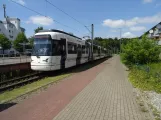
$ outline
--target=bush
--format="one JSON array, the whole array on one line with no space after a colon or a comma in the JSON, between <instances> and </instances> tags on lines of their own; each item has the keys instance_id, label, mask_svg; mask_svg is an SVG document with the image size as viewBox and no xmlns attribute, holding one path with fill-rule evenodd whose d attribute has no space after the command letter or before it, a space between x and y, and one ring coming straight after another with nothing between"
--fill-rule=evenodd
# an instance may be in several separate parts
<instances>
[{"instance_id":1,"label":"bush","mask_svg":"<svg viewBox=\"0 0 161 120\"><path fill-rule=\"evenodd\" d=\"M15 49L20 52L23 52L21 51L25 52L23 51L23 46L19 44L25 43L29 42L28 41L24 33L19 33L16 38L16 40L14 40L13 44Z\"/></svg>"},{"instance_id":2,"label":"bush","mask_svg":"<svg viewBox=\"0 0 161 120\"><path fill-rule=\"evenodd\" d=\"M139 64L145 64L149 63L156 62L159 60L160 49L156 42L155 41L145 37L146 36L142 37L142 39L139 39L137 38L133 40L130 41L132 42L128 42L128 44L122 46L122 51L123 53L121 54L122 60L125 64L129 65L136 64L136 63Z\"/></svg>"},{"instance_id":3,"label":"bush","mask_svg":"<svg viewBox=\"0 0 161 120\"><path fill-rule=\"evenodd\" d=\"M148 65L134 66L132 67L129 73L129 79L133 85L133 86L142 89L140 90L149 91L154 91L158 93L161 93L161 64L160 62L158 63L154 63L150 64L147 66ZM149 69L149 70L147 69L148 67Z\"/></svg>"},{"instance_id":4,"label":"bush","mask_svg":"<svg viewBox=\"0 0 161 120\"><path fill-rule=\"evenodd\" d=\"M5 36L2 34L0 34L0 46L3 50L3 54L4 52L4 50L9 49L10 49L11 45L11 41Z\"/></svg>"}]
</instances>

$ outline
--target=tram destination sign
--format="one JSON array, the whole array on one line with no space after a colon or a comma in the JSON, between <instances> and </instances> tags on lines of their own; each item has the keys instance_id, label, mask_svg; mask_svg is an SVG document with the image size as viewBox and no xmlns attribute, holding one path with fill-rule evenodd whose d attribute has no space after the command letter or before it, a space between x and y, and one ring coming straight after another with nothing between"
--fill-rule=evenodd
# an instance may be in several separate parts
<instances>
[{"instance_id":1,"label":"tram destination sign","mask_svg":"<svg viewBox=\"0 0 161 120\"><path fill-rule=\"evenodd\" d=\"M51 35L35 35L34 39L35 38L44 39L51 39Z\"/></svg>"}]
</instances>

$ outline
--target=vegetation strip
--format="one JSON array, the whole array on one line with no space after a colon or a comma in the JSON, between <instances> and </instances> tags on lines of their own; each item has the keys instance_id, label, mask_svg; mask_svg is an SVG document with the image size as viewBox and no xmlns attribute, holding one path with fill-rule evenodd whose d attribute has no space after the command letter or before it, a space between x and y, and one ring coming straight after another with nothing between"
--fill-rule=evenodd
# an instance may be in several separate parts
<instances>
[{"instance_id":1,"label":"vegetation strip","mask_svg":"<svg viewBox=\"0 0 161 120\"><path fill-rule=\"evenodd\" d=\"M25 80L15 83L13 83L13 84L2 87L0 87L0 91L4 91L12 88L17 87L21 85L23 85L32 81L37 81L35 80L42 79L38 76L35 76L29 79Z\"/></svg>"},{"instance_id":2,"label":"vegetation strip","mask_svg":"<svg viewBox=\"0 0 161 120\"><path fill-rule=\"evenodd\" d=\"M161 63L154 63L152 64L147 65L149 66L145 65L139 66L134 66L132 67L130 72L129 75L129 79L135 87L142 89L140 90L149 91L154 91L158 93L161 93L161 75L160 77L161 69Z\"/></svg>"},{"instance_id":3,"label":"vegetation strip","mask_svg":"<svg viewBox=\"0 0 161 120\"><path fill-rule=\"evenodd\" d=\"M1 103L6 103L18 97L22 96L26 94L34 91L41 88L46 86L52 83L57 82L57 81L67 77L71 75L72 74L63 74L65 75L60 75L58 76L45 78L39 81L37 81L35 82L22 87L14 89L11 91L7 91L1 94L0 95L0 103L3 104Z\"/></svg>"},{"instance_id":4,"label":"vegetation strip","mask_svg":"<svg viewBox=\"0 0 161 120\"><path fill-rule=\"evenodd\" d=\"M41 74L39 73L33 73L35 74L27 75L22 77L18 77L10 80L7 80L0 82L0 85L6 84L10 82L13 82L17 80L23 79L37 75Z\"/></svg>"},{"instance_id":5,"label":"vegetation strip","mask_svg":"<svg viewBox=\"0 0 161 120\"><path fill-rule=\"evenodd\" d=\"M145 35L140 38L132 39L128 42L127 43L122 45L122 52L121 54L122 62L127 65L130 69L129 78L130 82L132 83L134 87L139 88L140 92L141 93L145 93L145 91L148 96L152 91L156 91L152 94L155 101L152 102L149 97L146 102L144 99L144 104L145 102L147 103L149 102L154 110L153 114L155 117L155 119L160 120L161 118L161 113L159 116L159 112L156 112L154 105L157 106L155 105L159 106L161 103L159 98L154 94L157 93L161 93L161 61L160 56L161 51L160 46L158 46L157 42L151 39L146 37L146 35ZM161 111L161 109L157 107L157 111ZM142 96L145 97L141 99L143 99L147 96Z\"/></svg>"}]
</instances>

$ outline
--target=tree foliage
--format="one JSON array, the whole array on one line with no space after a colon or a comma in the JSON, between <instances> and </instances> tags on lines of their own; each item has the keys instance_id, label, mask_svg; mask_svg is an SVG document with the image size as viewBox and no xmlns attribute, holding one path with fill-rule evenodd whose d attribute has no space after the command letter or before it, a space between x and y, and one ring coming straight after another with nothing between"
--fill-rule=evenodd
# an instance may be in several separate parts
<instances>
[{"instance_id":1,"label":"tree foliage","mask_svg":"<svg viewBox=\"0 0 161 120\"><path fill-rule=\"evenodd\" d=\"M145 37L145 36L140 39L134 39L127 43L128 44L122 45L122 52L123 52L121 56L122 56L122 59L124 63L129 65L132 64L145 64L158 61L159 59L160 49L156 42L155 41Z\"/></svg>"},{"instance_id":2,"label":"tree foliage","mask_svg":"<svg viewBox=\"0 0 161 120\"><path fill-rule=\"evenodd\" d=\"M105 48L109 51L116 53L118 53L120 49L120 43L121 42L121 44L125 44L124 45L131 41L133 39L127 38L122 38L121 41L119 40L121 39L115 38L107 38L95 37L93 41L94 44L99 45ZM89 39L86 41L91 42L91 40Z\"/></svg>"},{"instance_id":3,"label":"tree foliage","mask_svg":"<svg viewBox=\"0 0 161 120\"><path fill-rule=\"evenodd\" d=\"M33 46L34 42L34 37L32 35L29 39L28 37L29 45L30 50Z\"/></svg>"},{"instance_id":4,"label":"tree foliage","mask_svg":"<svg viewBox=\"0 0 161 120\"><path fill-rule=\"evenodd\" d=\"M16 40L14 40L13 44L15 49L20 52L24 51L23 50L23 45L19 45L22 43L28 43L28 41L24 33L19 33L17 36Z\"/></svg>"},{"instance_id":5,"label":"tree foliage","mask_svg":"<svg viewBox=\"0 0 161 120\"><path fill-rule=\"evenodd\" d=\"M96 37L94 40L94 44L100 45L101 46L109 50L115 50L113 49L117 50L115 49L119 50L120 48L120 40L116 38L106 38Z\"/></svg>"},{"instance_id":6,"label":"tree foliage","mask_svg":"<svg viewBox=\"0 0 161 120\"><path fill-rule=\"evenodd\" d=\"M10 48L11 46L11 41L6 37L2 34L0 34L0 46L3 50L3 51Z\"/></svg>"},{"instance_id":7,"label":"tree foliage","mask_svg":"<svg viewBox=\"0 0 161 120\"><path fill-rule=\"evenodd\" d=\"M36 34L37 33L38 33L39 30L43 30L43 27L39 26L41 27L39 27L34 30Z\"/></svg>"}]
</instances>

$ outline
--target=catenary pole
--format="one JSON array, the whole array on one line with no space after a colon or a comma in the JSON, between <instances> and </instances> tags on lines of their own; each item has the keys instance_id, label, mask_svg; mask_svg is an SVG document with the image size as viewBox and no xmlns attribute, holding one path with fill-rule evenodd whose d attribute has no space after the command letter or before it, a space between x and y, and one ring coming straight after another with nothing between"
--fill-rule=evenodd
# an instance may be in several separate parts
<instances>
[{"instance_id":1,"label":"catenary pole","mask_svg":"<svg viewBox=\"0 0 161 120\"><path fill-rule=\"evenodd\" d=\"M94 33L94 25L92 23L91 28L91 48L92 58L93 60L93 45Z\"/></svg>"}]
</instances>

